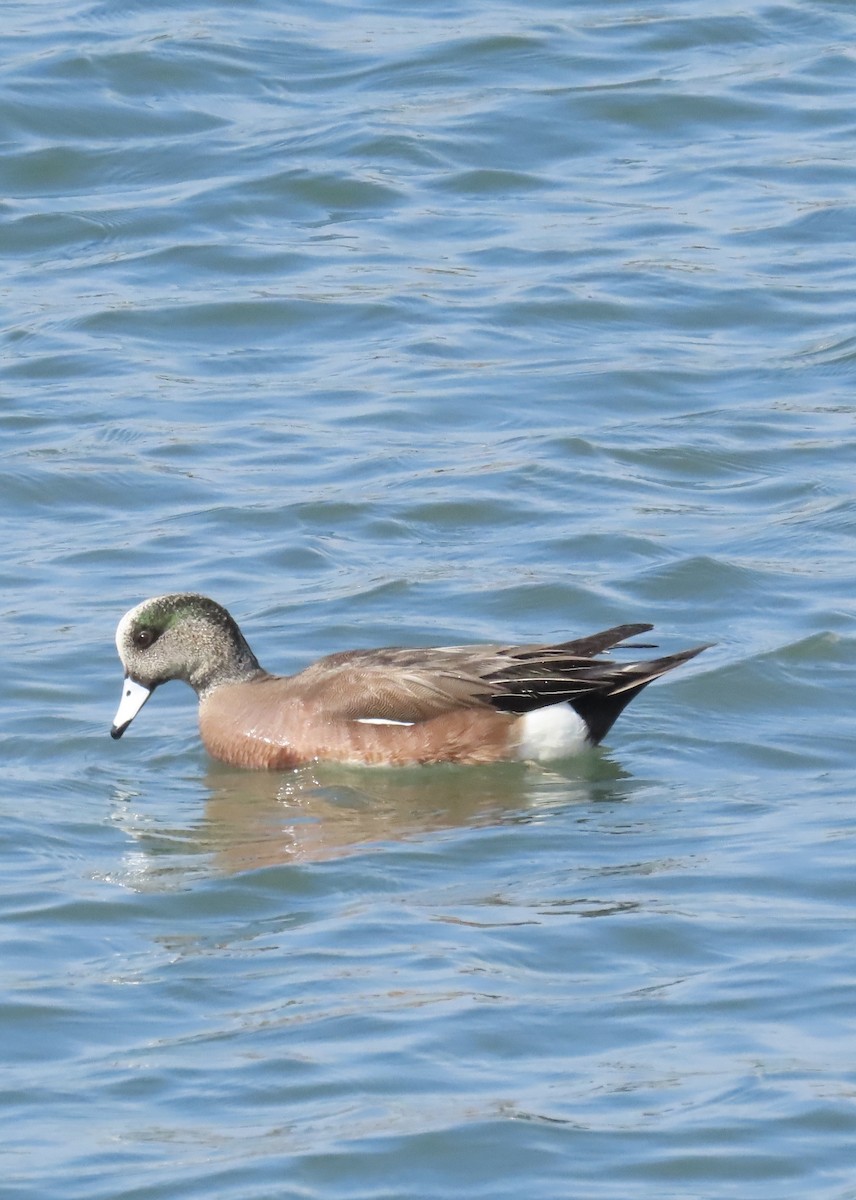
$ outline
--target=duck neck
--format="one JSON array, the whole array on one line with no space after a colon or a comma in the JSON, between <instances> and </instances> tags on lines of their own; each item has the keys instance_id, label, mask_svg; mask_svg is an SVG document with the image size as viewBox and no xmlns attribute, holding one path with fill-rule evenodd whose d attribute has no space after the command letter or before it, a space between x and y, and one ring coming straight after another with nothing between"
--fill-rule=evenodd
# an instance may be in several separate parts
<instances>
[{"instance_id":1,"label":"duck neck","mask_svg":"<svg viewBox=\"0 0 856 1200\"><path fill-rule=\"evenodd\" d=\"M262 668L245 639L239 632L230 645L230 653L220 658L213 664L209 661L190 674L188 681L201 701L219 687L230 684L247 682L259 678L267 677L268 673Z\"/></svg>"}]
</instances>

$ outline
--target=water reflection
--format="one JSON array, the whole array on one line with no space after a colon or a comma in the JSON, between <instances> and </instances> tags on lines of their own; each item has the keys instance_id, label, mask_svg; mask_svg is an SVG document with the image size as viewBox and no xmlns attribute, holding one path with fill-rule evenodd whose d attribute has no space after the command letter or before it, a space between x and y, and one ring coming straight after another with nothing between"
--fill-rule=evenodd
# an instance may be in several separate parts
<instances>
[{"instance_id":1,"label":"water reflection","mask_svg":"<svg viewBox=\"0 0 856 1200\"><path fill-rule=\"evenodd\" d=\"M560 771L515 764L460 768L451 766L385 769L320 765L288 773L246 772L211 762L203 779L208 793L198 820L185 830L153 822L140 795L129 812L125 795L121 823L135 841L133 874L142 885L141 875L162 877L188 868L187 855L206 857L205 872L230 873L283 864L326 861L351 854L373 844L401 841L442 830L529 820L553 806L623 798L627 773L600 752L575 761Z\"/></svg>"},{"instance_id":2,"label":"water reflection","mask_svg":"<svg viewBox=\"0 0 856 1200\"><path fill-rule=\"evenodd\" d=\"M206 826L220 870L231 871L295 861L322 861L347 855L373 843L399 841L446 829L520 820L555 803L590 801L605 778L620 779L622 772L606 759L594 758L584 768L566 776L517 764L476 768L445 767L379 770L325 765L279 776L233 771L213 764L205 780L211 792L206 805Z\"/></svg>"}]
</instances>

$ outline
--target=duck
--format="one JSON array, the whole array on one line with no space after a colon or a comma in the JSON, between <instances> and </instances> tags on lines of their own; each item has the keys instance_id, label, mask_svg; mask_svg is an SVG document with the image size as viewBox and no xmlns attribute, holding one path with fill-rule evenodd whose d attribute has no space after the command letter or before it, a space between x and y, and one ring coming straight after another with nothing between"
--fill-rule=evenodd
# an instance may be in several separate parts
<instances>
[{"instance_id":1,"label":"duck","mask_svg":"<svg viewBox=\"0 0 856 1200\"><path fill-rule=\"evenodd\" d=\"M200 737L210 756L234 767L286 771L319 762L389 766L410 766L439 763L476 764L518 760L546 763L570 757L600 743L629 702L650 683L709 648L706 644L653 659L617 662L603 655L654 628L648 623L621 624L601 632L558 643L513 645L489 644L411 648L356 649L330 654L294 675L274 675L262 668L234 618L223 606L203 594L182 591L148 599L129 610L118 623L115 641L124 672L121 700L110 732L119 740L157 687L174 679L188 683L197 694ZM624 649L655 649L645 642Z\"/></svg>"}]
</instances>

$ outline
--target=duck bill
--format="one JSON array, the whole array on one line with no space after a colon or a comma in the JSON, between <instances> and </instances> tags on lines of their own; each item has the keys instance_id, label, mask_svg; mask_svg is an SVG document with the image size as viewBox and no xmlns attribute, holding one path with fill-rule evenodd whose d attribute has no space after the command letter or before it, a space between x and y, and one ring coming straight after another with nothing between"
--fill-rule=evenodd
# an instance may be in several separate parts
<instances>
[{"instance_id":1,"label":"duck bill","mask_svg":"<svg viewBox=\"0 0 856 1200\"><path fill-rule=\"evenodd\" d=\"M120 701L111 730L111 738L116 739L120 738L148 699L152 690L134 680L129 676L125 676L122 693Z\"/></svg>"}]
</instances>

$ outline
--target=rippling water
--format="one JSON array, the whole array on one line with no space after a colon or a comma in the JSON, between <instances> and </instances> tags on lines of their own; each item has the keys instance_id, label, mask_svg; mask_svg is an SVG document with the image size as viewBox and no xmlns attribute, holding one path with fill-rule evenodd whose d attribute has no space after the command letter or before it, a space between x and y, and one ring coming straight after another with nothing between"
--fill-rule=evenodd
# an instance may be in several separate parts
<instances>
[{"instance_id":1,"label":"rippling water","mask_svg":"<svg viewBox=\"0 0 856 1200\"><path fill-rule=\"evenodd\" d=\"M538 1200L787 1196L856 1200L853 729L854 470L856 9L843 0L771 5L614 4L104 4L29 1L4 6L0 157L5 352L0 430L3 646L0 939L4 1194L25 1200L534 1197ZM655 620L665 649L713 640L716 648L635 702L600 753L560 767L242 774L209 761L198 743L191 695L178 686L160 691L120 744L106 737L120 689L112 629L130 603L178 587L205 591L231 607L265 666L284 671L349 645L556 638L624 621Z\"/></svg>"}]
</instances>

